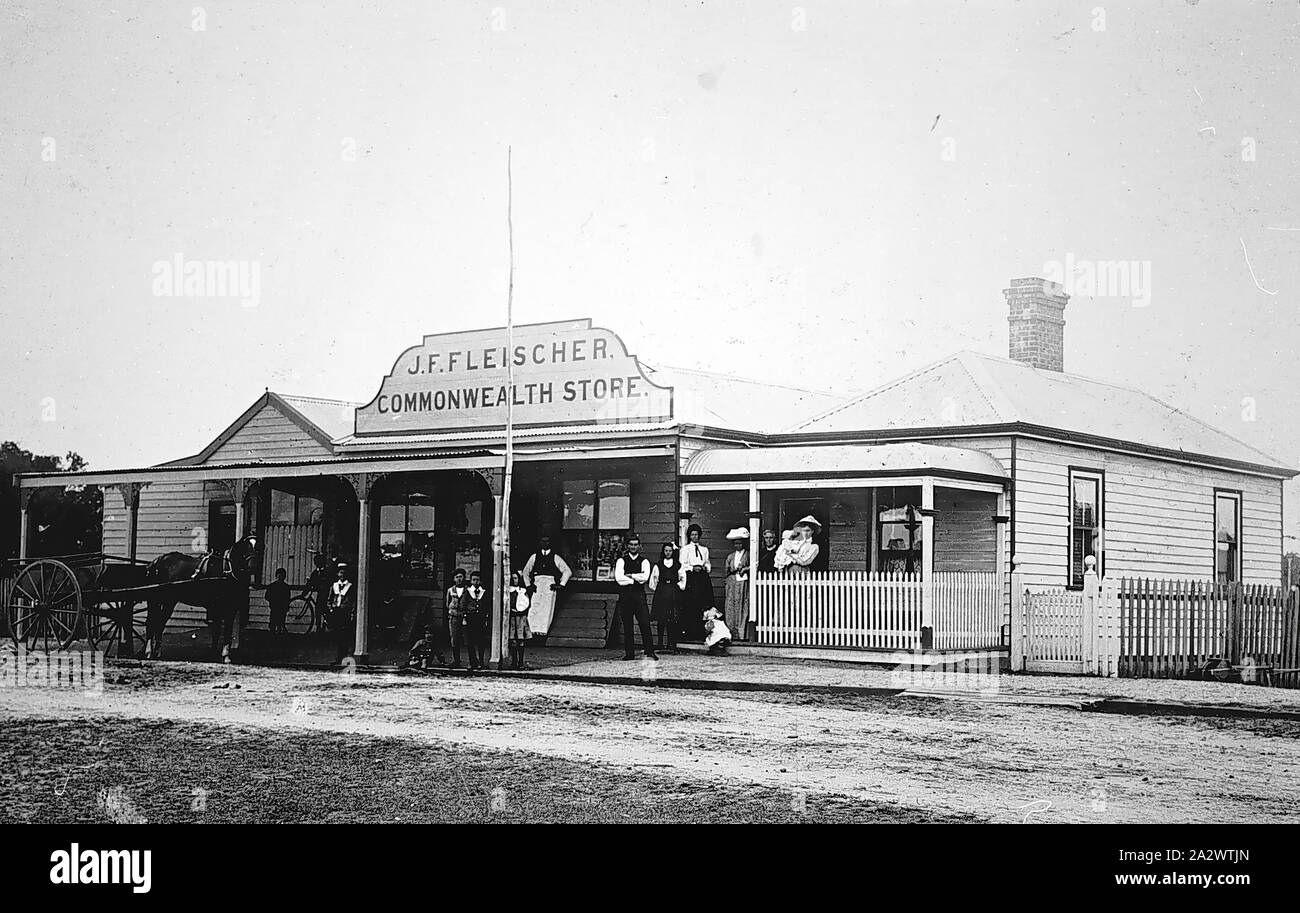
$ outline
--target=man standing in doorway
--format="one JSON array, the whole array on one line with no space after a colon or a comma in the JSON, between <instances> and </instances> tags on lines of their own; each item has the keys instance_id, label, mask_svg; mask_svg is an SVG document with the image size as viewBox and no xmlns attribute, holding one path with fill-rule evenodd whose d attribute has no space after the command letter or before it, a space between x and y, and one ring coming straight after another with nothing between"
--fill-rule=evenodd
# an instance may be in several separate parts
<instances>
[{"instance_id":1,"label":"man standing in doorway","mask_svg":"<svg viewBox=\"0 0 1300 913\"><path fill-rule=\"evenodd\" d=\"M531 592L528 624L533 636L543 636L548 632L560 591L568 584L572 574L571 569L563 559L552 550L550 536L541 536L539 551L530 556L523 568L524 579Z\"/></svg>"},{"instance_id":2,"label":"man standing in doorway","mask_svg":"<svg viewBox=\"0 0 1300 913\"><path fill-rule=\"evenodd\" d=\"M337 654L336 662L341 662L352 653L354 641L356 595L354 583L347 577L347 565L340 562L337 566L337 578L330 588L329 597L329 623L337 639Z\"/></svg>"},{"instance_id":3,"label":"man standing in doorway","mask_svg":"<svg viewBox=\"0 0 1300 913\"><path fill-rule=\"evenodd\" d=\"M470 577L470 582L465 594L465 626L469 652L469 671L485 669L485 658L490 638L491 614L491 595L482 585L482 577L480 571L474 571Z\"/></svg>"},{"instance_id":4,"label":"man standing in doorway","mask_svg":"<svg viewBox=\"0 0 1300 913\"><path fill-rule=\"evenodd\" d=\"M651 565L648 559L640 553L640 538L633 532L626 541L627 551L615 563L614 578L619 587L618 604L622 623L624 650L623 660L634 660L633 633L633 620L639 625L645 658L653 660L659 659L654 650L645 592L645 586L651 574Z\"/></svg>"},{"instance_id":5,"label":"man standing in doorway","mask_svg":"<svg viewBox=\"0 0 1300 913\"><path fill-rule=\"evenodd\" d=\"M461 648L464 642L468 596L468 589L466 585L466 572L458 567L453 574L453 582L446 592L444 602L445 620L448 640L452 651L453 660L449 668L459 668L460 662Z\"/></svg>"}]
</instances>

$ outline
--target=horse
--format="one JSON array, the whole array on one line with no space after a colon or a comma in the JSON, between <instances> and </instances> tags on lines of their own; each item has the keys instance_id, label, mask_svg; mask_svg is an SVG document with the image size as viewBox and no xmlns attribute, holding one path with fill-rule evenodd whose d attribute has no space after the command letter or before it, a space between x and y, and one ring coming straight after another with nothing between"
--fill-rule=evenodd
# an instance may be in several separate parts
<instances>
[{"instance_id":1,"label":"horse","mask_svg":"<svg viewBox=\"0 0 1300 913\"><path fill-rule=\"evenodd\" d=\"M231 660L231 649L238 649L248 610L250 585L255 574L259 552L256 535L247 535L221 554L213 552L198 556L177 552L166 553L151 561L145 572L145 583L159 587L157 596L148 600L146 658L161 658L161 641L163 632L179 602L205 608L214 651L228 664Z\"/></svg>"}]
</instances>

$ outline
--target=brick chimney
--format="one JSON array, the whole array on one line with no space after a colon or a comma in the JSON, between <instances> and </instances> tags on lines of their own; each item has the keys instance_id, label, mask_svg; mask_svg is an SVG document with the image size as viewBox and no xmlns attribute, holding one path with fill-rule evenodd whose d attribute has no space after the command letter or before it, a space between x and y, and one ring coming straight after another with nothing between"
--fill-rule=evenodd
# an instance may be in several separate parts
<instances>
[{"instance_id":1,"label":"brick chimney","mask_svg":"<svg viewBox=\"0 0 1300 913\"><path fill-rule=\"evenodd\" d=\"M1019 278L1011 280L1010 287L1003 290L1009 308L1009 358L1037 368L1063 372L1064 309L1069 299L1062 285L1040 278Z\"/></svg>"}]
</instances>

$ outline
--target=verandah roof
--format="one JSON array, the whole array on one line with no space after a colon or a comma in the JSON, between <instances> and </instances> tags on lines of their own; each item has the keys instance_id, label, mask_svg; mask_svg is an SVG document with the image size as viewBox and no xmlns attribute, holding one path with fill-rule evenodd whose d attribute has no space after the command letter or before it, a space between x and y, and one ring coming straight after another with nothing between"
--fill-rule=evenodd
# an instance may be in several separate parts
<instances>
[{"instance_id":1,"label":"verandah roof","mask_svg":"<svg viewBox=\"0 0 1300 913\"><path fill-rule=\"evenodd\" d=\"M681 473L683 480L703 479L771 477L810 478L818 476L871 475L936 475L1004 481L1009 477L1002 466L990 453L969 449L910 442L878 445L847 445L714 449L701 452L690 459Z\"/></svg>"}]
</instances>

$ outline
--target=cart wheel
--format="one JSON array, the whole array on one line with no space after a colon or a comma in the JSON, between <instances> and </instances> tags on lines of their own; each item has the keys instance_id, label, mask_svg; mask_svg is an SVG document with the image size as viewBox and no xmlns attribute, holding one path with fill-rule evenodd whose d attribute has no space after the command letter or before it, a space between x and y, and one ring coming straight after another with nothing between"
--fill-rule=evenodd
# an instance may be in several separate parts
<instances>
[{"instance_id":1,"label":"cart wheel","mask_svg":"<svg viewBox=\"0 0 1300 913\"><path fill-rule=\"evenodd\" d=\"M87 632L92 648L119 657L138 658L143 655L147 641L148 604L121 600L111 600L101 604L87 622Z\"/></svg>"},{"instance_id":2,"label":"cart wheel","mask_svg":"<svg viewBox=\"0 0 1300 913\"><path fill-rule=\"evenodd\" d=\"M305 596L298 596L291 599L285 616L285 627L291 634L306 634L311 633L313 626L312 600Z\"/></svg>"},{"instance_id":3,"label":"cart wheel","mask_svg":"<svg viewBox=\"0 0 1300 913\"><path fill-rule=\"evenodd\" d=\"M62 562L50 559L40 559L25 565L15 578L7 607L8 634L17 644L28 650L42 649L48 653L51 642L57 649L66 649L77 638L82 614L82 592L74 572Z\"/></svg>"}]
</instances>

